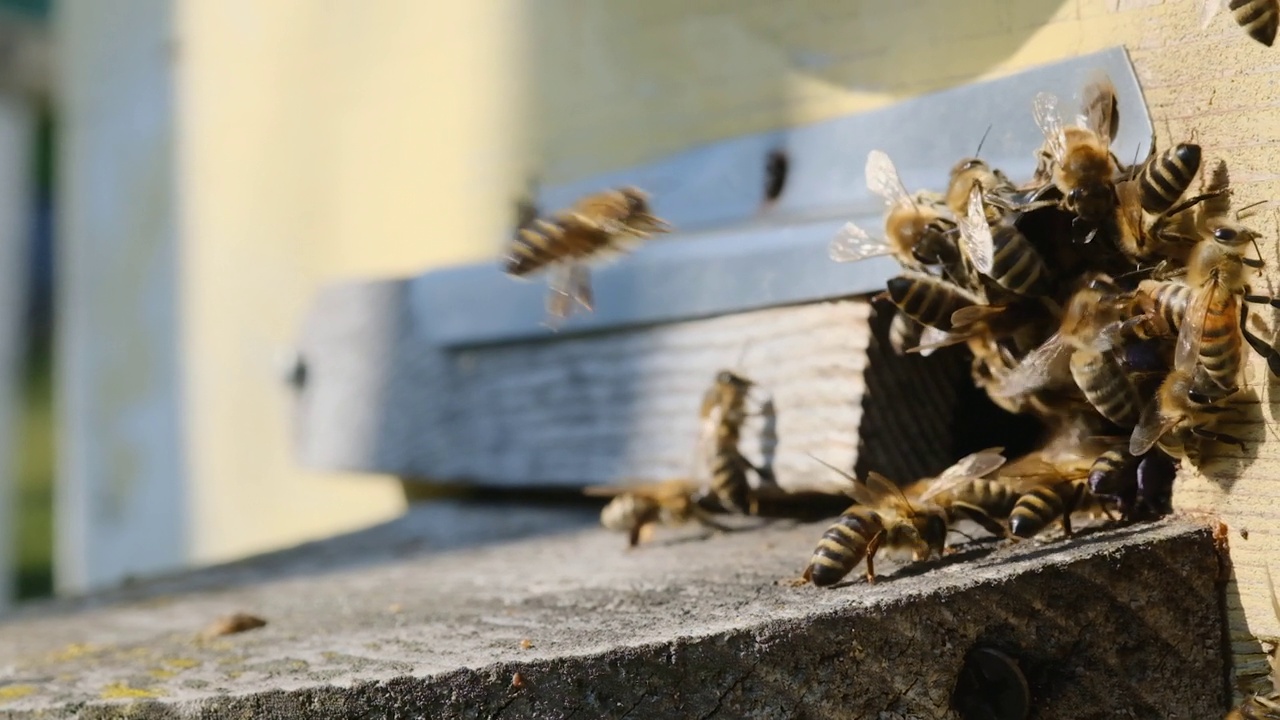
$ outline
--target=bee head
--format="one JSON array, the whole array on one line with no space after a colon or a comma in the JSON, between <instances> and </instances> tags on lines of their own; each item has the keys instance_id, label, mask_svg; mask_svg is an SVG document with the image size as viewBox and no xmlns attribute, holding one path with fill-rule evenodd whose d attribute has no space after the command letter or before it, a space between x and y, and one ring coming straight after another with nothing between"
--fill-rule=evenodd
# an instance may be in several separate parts
<instances>
[{"instance_id":1,"label":"bee head","mask_svg":"<svg viewBox=\"0 0 1280 720\"><path fill-rule=\"evenodd\" d=\"M722 370L717 374L716 379L717 384L724 385L733 386L737 388L747 388L755 384L750 380L729 370Z\"/></svg>"},{"instance_id":2,"label":"bee head","mask_svg":"<svg viewBox=\"0 0 1280 720\"><path fill-rule=\"evenodd\" d=\"M643 232L669 232L671 228L670 224L652 214L648 200L648 194L638 188L631 186L626 186L619 191L626 202L628 218L627 224Z\"/></svg>"}]
</instances>

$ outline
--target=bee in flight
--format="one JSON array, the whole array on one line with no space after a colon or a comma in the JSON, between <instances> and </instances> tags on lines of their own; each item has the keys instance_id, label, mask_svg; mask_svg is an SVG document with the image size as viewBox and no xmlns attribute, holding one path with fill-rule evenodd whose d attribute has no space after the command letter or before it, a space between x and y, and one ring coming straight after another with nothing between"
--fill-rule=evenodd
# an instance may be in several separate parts
<instances>
[{"instance_id":1,"label":"bee in flight","mask_svg":"<svg viewBox=\"0 0 1280 720\"><path fill-rule=\"evenodd\" d=\"M757 499L748 479L748 470L763 476L764 471L749 461L742 453L739 446L742 428L747 416L747 399L755 382L731 370L722 370L704 395L700 409L701 429L699 443L699 469L709 476L710 490L723 510L730 512L757 514Z\"/></svg>"},{"instance_id":2,"label":"bee in flight","mask_svg":"<svg viewBox=\"0 0 1280 720\"><path fill-rule=\"evenodd\" d=\"M634 547L648 539L657 525L676 527L695 521L711 529L723 531L729 528L719 523L696 503L696 494L700 488L699 483L683 478L675 478L656 482L635 482L586 487L583 494L592 497L609 497L613 499L601 510L601 524L608 530L629 533L629 547Z\"/></svg>"},{"instance_id":3,"label":"bee in flight","mask_svg":"<svg viewBox=\"0 0 1280 720\"><path fill-rule=\"evenodd\" d=\"M1280 0L1203 0L1202 13L1202 27L1207 27L1215 16L1224 6L1229 8L1237 24L1242 27L1251 38L1264 45L1270 47L1274 43L1280 24Z\"/></svg>"},{"instance_id":4,"label":"bee in flight","mask_svg":"<svg viewBox=\"0 0 1280 720\"><path fill-rule=\"evenodd\" d=\"M1058 110L1058 98L1050 93L1039 93L1033 101L1033 117L1046 142L1041 152L1051 170L1051 183L1061 194L1063 208L1077 214L1076 223L1088 229L1085 242L1091 241L1099 226L1109 220L1117 204L1114 180L1120 169L1110 148L1117 131L1119 118L1115 88L1106 74L1098 74L1085 88L1082 95L1082 113L1077 124L1065 126Z\"/></svg>"},{"instance_id":5,"label":"bee in flight","mask_svg":"<svg viewBox=\"0 0 1280 720\"><path fill-rule=\"evenodd\" d=\"M631 249L639 241L655 233L670 232L670 225L652 214L646 193L633 186L603 191L582 197L571 208L556 213L545 219L534 219L518 230L509 247L503 270L513 277L527 277L544 269L550 273L550 292L547 307L553 327L570 314L575 303L589 312L594 308L588 266Z\"/></svg>"},{"instance_id":6,"label":"bee in flight","mask_svg":"<svg viewBox=\"0 0 1280 720\"><path fill-rule=\"evenodd\" d=\"M808 582L820 587L833 585L845 577L862 561L866 561L868 582L875 583L874 557L881 548L910 552L913 560L919 562L944 553L949 526L948 511L938 504L914 502L892 481L874 472L868 474L866 484L860 483L849 474L823 461L818 461L847 480L846 491L858 504L851 506L826 530L797 584ZM943 473L948 485L989 473L1005 460L998 454L983 452L967 456Z\"/></svg>"}]
</instances>

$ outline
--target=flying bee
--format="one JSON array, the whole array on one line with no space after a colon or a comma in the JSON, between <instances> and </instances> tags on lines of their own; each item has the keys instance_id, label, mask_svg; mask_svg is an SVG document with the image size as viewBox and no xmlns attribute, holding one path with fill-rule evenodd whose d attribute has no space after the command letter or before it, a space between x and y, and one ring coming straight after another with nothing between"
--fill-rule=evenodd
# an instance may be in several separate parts
<instances>
[{"instance_id":1,"label":"flying bee","mask_svg":"<svg viewBox=\"0 0 1280 720\"><path fill-rule=\"evenodd\" d=\"M716 530L727 530L725 526L718 523L695 503L695 494L699 489L699 484L688 479L675 478L659 482L631 483L587 487L583 491L586 496L613 498L601 511L601 524L608 530L629 533L629 547L634 547L651 535L654 525L678 526L694 521Z\"/></svg>"},{"instance_id":2,"label":"flying bee","mask_svg":"<svg viewBox=\"0 0 1280 720\"><path fill-rule=\"evenodd\" d=\"M966 213L959 218L958 225L963 244L975 269L1004 289L1018 296L1042 296L1048 294L1051 277L1047 265L1038 251L1007 217L1000 218L994 227L990 226L984 203L983 186L975 184L971 189Z\"/></svg>"},{"instance_id":3,"label":"flying bee","mask_svg":"<svg viewBox=\"0 0 1280 720\"><path fill-rule=\"evenodd\" d=\"M535 219L519 230L510 244L504 264L504 272L515 277L526 277L543 270L550 271L550 292L547 309L554 322L567 317L575 303L591 312L593 303L588 266L632 248L640 240L657 233L670 232L670 225L651 213L647 194L633 186L603 191L582 197L571 208L556 213L546 219Z\"/></svg>"},{"instance_id":4,"label":"flying bee","mask_svg":"<svg viewBox=\"0 0 1280 720\"><path fill-rule=\"evenodd\" d=\"M1065 126L1058 111L1058 99L1050 93L1039 93L1033 101L1033 116L1045 139L1044 151L1052 161L1052 182L1062 194L1064 208L1077 214L1079 223L1091 227L1085 242L1092 239L1098 225L1107 221L1116 205L1114 179L1120 169L1109 147L1117 131L1119 118L1115 88L1109 78L1101 74L1087 85L1082 94L1082 113L1077 125Z\"/></svg>"},{"instance_id":5,"label":"flying bee","mask_svg":"<svg viewBox=\"0 0 1280 720\"><path fill-rule=\"evenodd\" d=\"M1134 456L1143 455L1156 446L1173 458L1187 457L1190 451L1189 444L1199 439L1206 439L1237 445L1244 449L1244 442L1240 438L1212 430L1222 413L1230 411L1231 407L1194 401L1194 376L1185 370L1175 367L1166 377L1153 397L1146 405L1137 425L1130 436L1129 453Z\"/></svg>"},{"instance_id":6,"label":"flying bee","mask_svg":"<svg viewBox=\"0 0 1280 720\"><path fill-rule=\"evenodd\" d=\"M1269 676L1271 689L1266 692L1253 694L1226 715L1224 720L1280 720L1280 662L1276 658L1274 649L1268 659L1271 669ZM1278 598L1268 564L1264 564L1265 577L1274 615L1280 621L1280 598Z\"/></svg>"},{"instance_id":7,"label":"flying bee","mask_svg":"<svg viewBox=\"0 0 1280 720\"><path fill-rule=\"evenodd\" d=\"M801 578L818 586L830 586L840 581L865 559L868 582L875 582L874 559L881 546L890 550L911 551L913 561L919 562L944 552L949 527L948 512L937 504L913 502L895 483L874 472L869 473L865 485L838 468L818 460L847 480L847 492L859 503L847 509L824 533ZM988 452L966 456L942 474L956 481L975 472L991 472L983 469L993 461ZM1004 460L997 454L1000 464Z\"/></svg>"},{"instance_id":8,"label":"flying bee","mask_svg":"<svg viewBox=\"0 0 1280 720\"><path fill-rule=\"evenodd\" d=\"M1207 27L1218 12L1225 6L1229 8L1237 24L1244 29L1249 36L1258 42L1269 47L1273 45L1280 23L1280 3L1276 0L1203 0L1202 18L1202 27Z\"/></svg>"},{"instance_id":9,"label":"flying bee","mask_svg":"<svg viewBox=\"0 0 1280 720\"><path fill-rule=\"evenodd\" d=\"M1083 456L1061 457L1040 452L1025 456L1005 466L999 475L1002 480L1013 483L1021 490L1021 495L1010 513L1010 530L1015 537L1028 538L1037 534L1055 520L1060 521L1065 536L1069 537L1073 534L1072 515L1077 512L1099 510L1106 513L1100 499L1088 490L1088 477L1094 462Z\"/></svg>"},{"instance_id":10,"label":"flying bee","mask_svg":"<svg viewBox=\"0 0 1280 720\"><path fill-rule=\"evenodd\" d=\"M930 265L941 265L960 275L965 273L953 233L955 224L945 207L913 196L906 190L891 159L883 151L873 150L868 155L866 167L866 183L871 192L884 200L887 206L883 238L876 238L852 222L846 224L832 241L829 250L830 257L837 262L854 262L877 256L892 255L905 269L919 271Z\"/></svg>"}]
</instances>

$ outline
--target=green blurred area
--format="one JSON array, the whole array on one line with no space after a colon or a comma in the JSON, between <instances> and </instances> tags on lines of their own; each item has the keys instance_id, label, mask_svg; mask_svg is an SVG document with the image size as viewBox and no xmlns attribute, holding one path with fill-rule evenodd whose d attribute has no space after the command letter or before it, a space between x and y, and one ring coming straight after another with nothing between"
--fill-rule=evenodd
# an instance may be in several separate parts
<instances>
[{"instance_id":1,"label":"green blurred area","mask_svg":"<svg viewBox=\"0 0 1280 720\"><path fill-rule=\"evenodd\" d=\"M18 442L19 465L15 501L17 542L16 593L19 600L47 596L52 593L54 432L52 397L52 362L48 352L39 352L30 357L24 383Z\"/></svg>"}]
</instances>

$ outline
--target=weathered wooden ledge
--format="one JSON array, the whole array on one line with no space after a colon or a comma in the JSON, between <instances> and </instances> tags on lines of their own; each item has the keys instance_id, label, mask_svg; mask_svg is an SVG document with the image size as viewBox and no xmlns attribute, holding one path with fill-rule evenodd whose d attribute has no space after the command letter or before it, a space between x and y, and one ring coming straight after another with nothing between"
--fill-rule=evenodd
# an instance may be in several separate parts
<instances>
[{"instance_id":1,"label":"weathered wooden ledge","mask_svg":"<svg viewBox=\"0 0 1280 720\"><path fill-rule=\"evenodd\" d=\"M696 531L662 533L657 544L626 553L622 538L595 529L451 550L491 534L509 537L593 520L590 510L491 508L442 503L421 508L386 528L288 553L135 586L111 593L27 609L0 624L0 718L446 718L799 717L954 718L949 701L964 654L977 643L989 643L1017 657L1033 690L1033 718L1210 718L1224 710L1223 641L1215 549L1207 529L1178 520L1086 534L1070 542L979 545L919 572L899 572L891 562L877 563L885 579L872 587L860 581L827 591L778 583L798 572L823 525L779 522L767 528L696 540ZM262 616L267 627L206 642L193 636L213 619L238 610ZM451 529L439 526L445 516L457 518Z\"/></svg>"}]
</instances>

